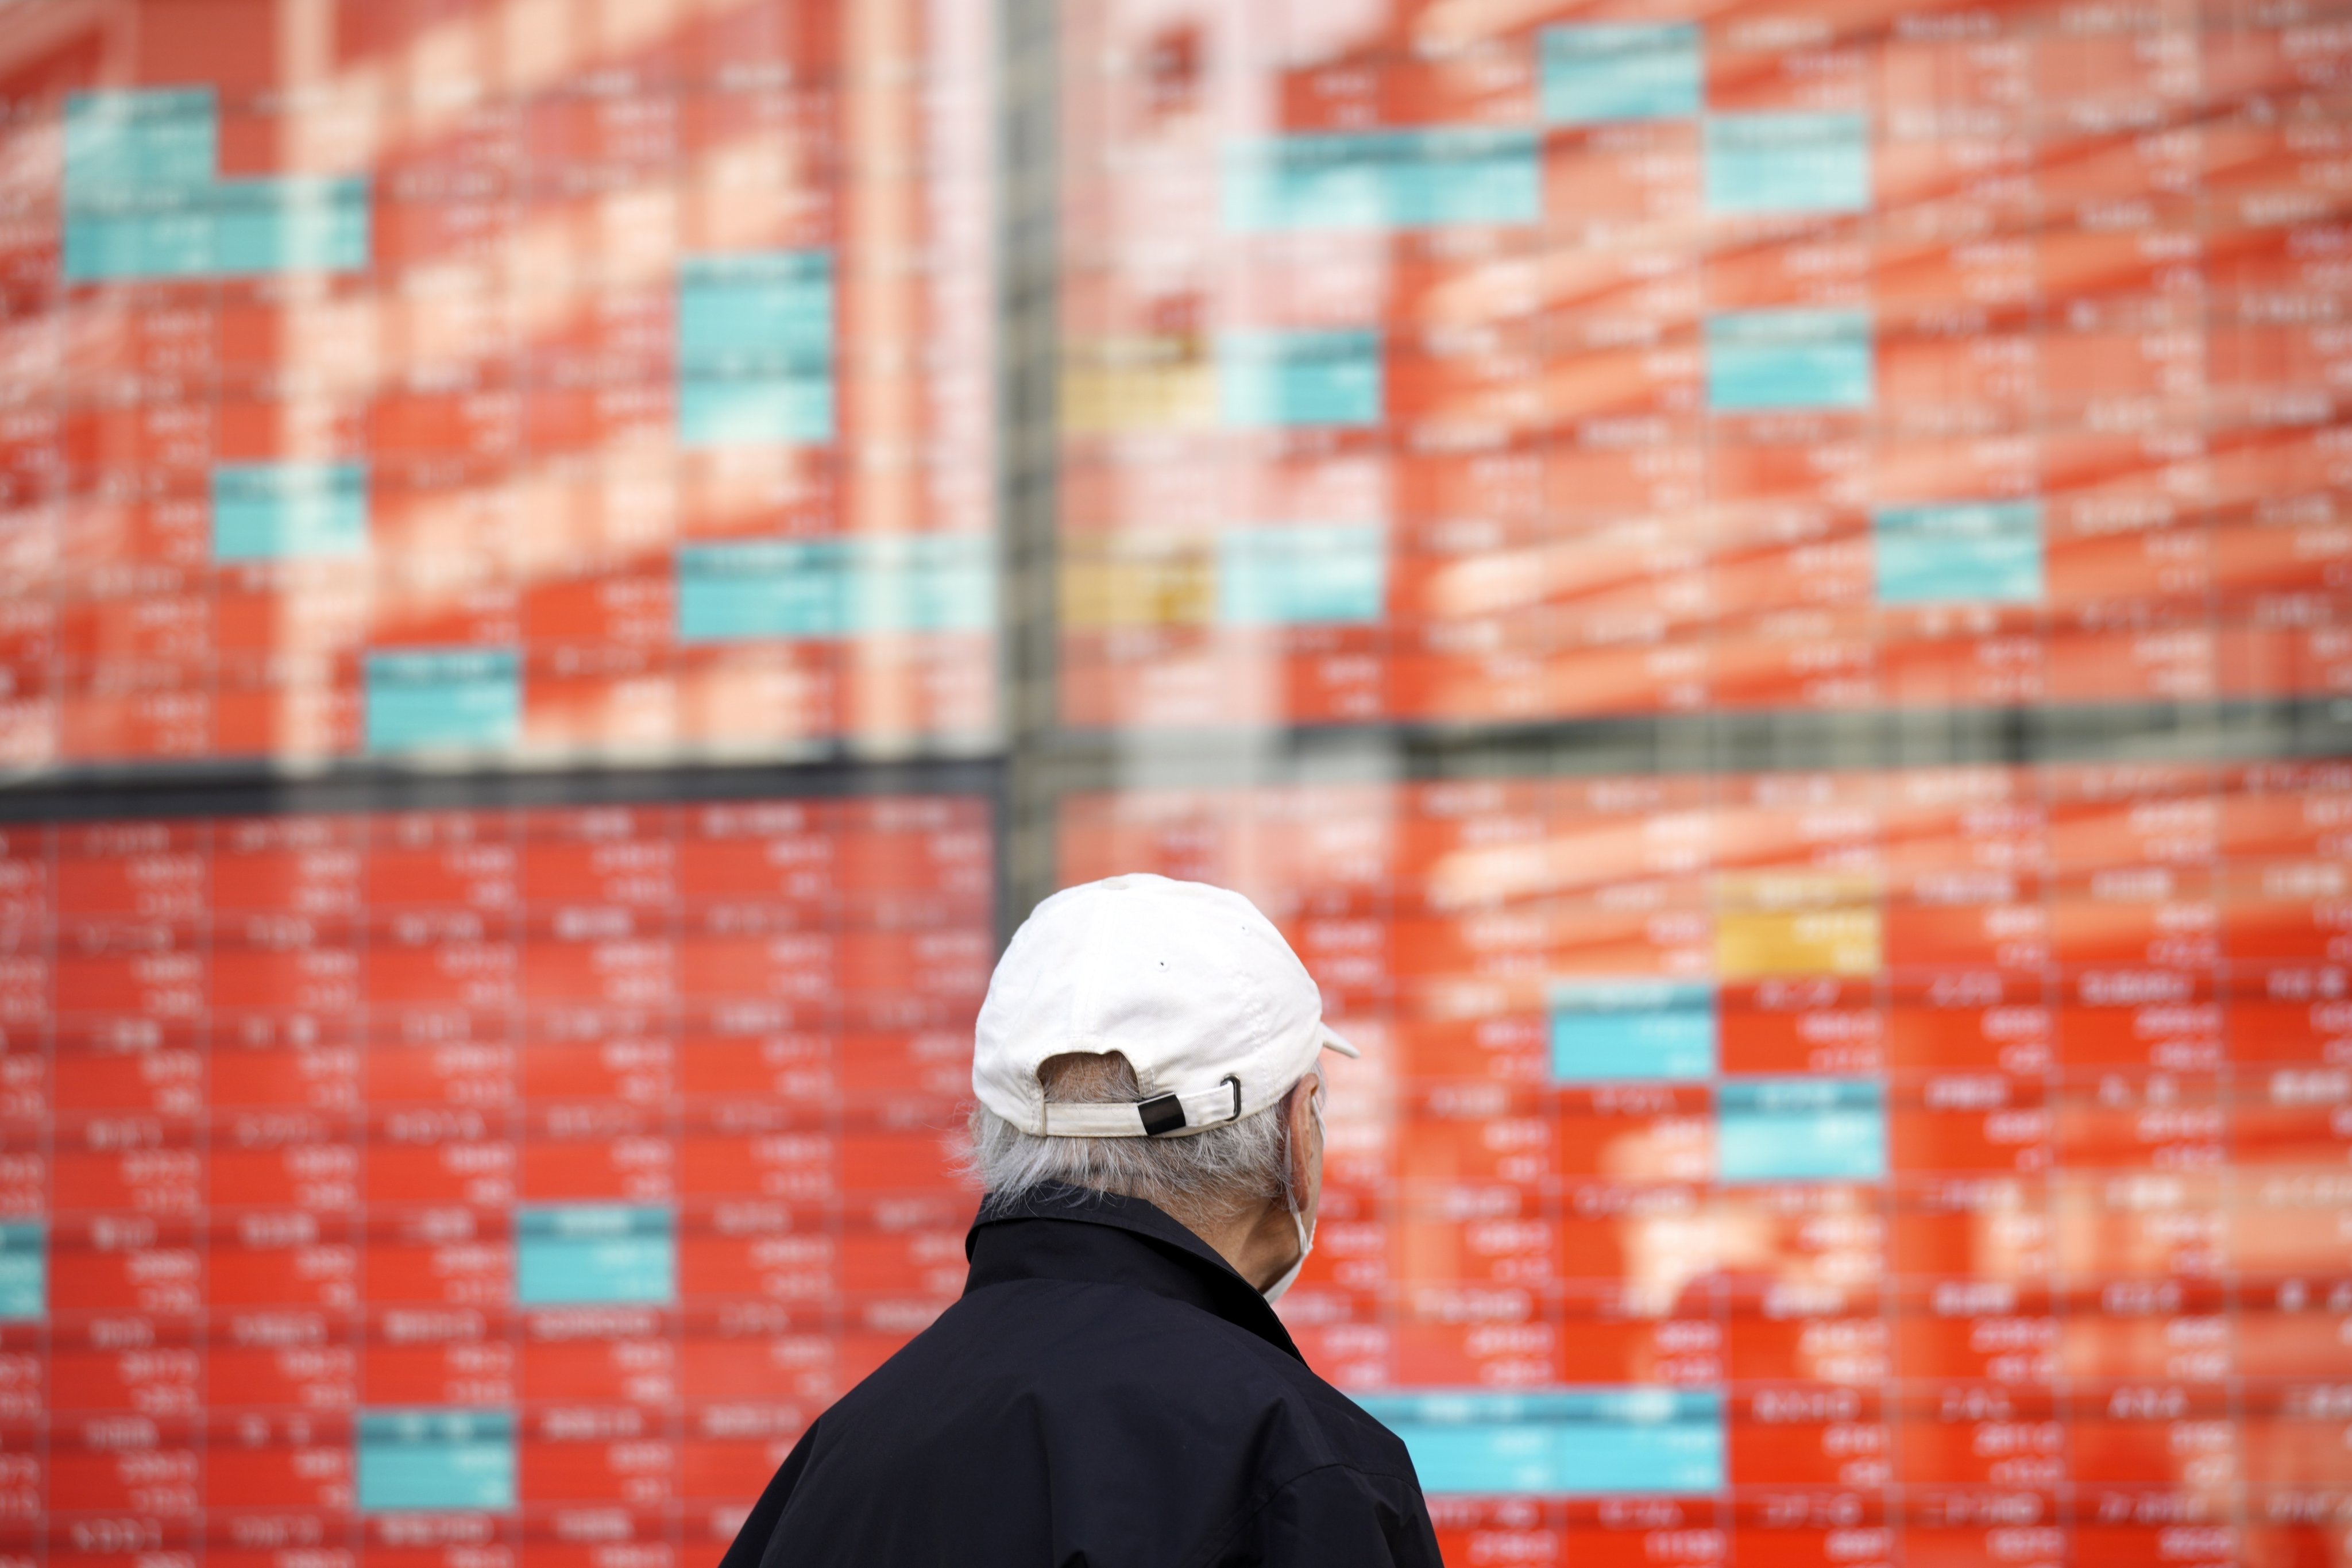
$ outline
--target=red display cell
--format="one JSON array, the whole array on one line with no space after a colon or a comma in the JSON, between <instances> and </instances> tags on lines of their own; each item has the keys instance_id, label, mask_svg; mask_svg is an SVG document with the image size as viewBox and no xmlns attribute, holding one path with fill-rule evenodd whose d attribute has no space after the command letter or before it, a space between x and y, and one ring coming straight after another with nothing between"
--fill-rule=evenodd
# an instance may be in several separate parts
<instances>
[{"instance_id":1,"label":"red display cell","mask_svg":"<svg viewBox=\"0 0 2352 1568\"><path fill-rule=\"evenodd\" d=\"M58 1053L52 1066L53 1102L58 1112L151 1111L176 1117L190 1116L199 1109L204 1096L205 1060L196 1049L134 1047L118 1051L67 1050Z\"/></svg>"},{"instance_id":2,"label":"red display cell","mask_svg":"<svg viewBox=\"0 0 2352 1568\"><path fill-rule=\"evenodd\" d=\"M918 1105L905 1126L843 1133L839 1144L840 1180L845 1194L953 1192L963 1185L956 1165L961 1150L957 1121L949 1106L933 1107L927 1116Z\"/></svg>"},{"instance_id":3,"label":"red display cell","mask_svg":"<svg viewBox=\"0 0 2352 1568\"><path fill-rule=\"evenodd\" d=\"M682 1292L690 1297L748 1297L782 1303L812 1303L832 1299L841 1289L840 1247L834 1237L819 1232L793 1232L788 1216L744 1212L749 1205L737 1205L720 1212L710 1233L689 1232L679 1240L678 1267Z\"/></svg>"},{"instance_id":4,"label":"red display cell","mask_svg":"<svg viewBox=\"0 0 2352 1568\"><path fill-rule=\"evenodd\" d=\"M1882 1382L1893 1369L1894 1335L1884 1316L1777 1316L1768 1313L1760 1317L1743 1313L1734 1318L1726 1335L1727 1363L1733 1376L1741 1379L1868 1384Z\"/></svg>"},{"instance_id":5,"label":"red display cell","mask_svg":"<svg viewBox=\"0 0 2352 1568\"><path fill-rule=\"evenodd\" d=\"M1467 1078L1525 1084L1538 1083L1549 1074L1549 1041L1543 1019L1523 1013L1472 1020L1401 1021L1397 1026L1397 1049L1402 1068L1423 1082Z\"/></svg>"},{"instance_id":6,"label":"red display cell","mask_svg":"<svg viewBox=\"0 0 2352 1568\"><path fill-rule=\"evenodd\" d=\"M678 1393L678 1349L655 1313L636 1315L651 1321L630 1323L568 1323L560 1318L527 1321L520 1363L521 1394L524 1401L557 1404L624 1404L658 1407L668 1404Z\"/></svg>"},{"instance_id":7,"label":"red display cell","mask_svg":"<svg viewBox=\"0 0 2352 1568\"><path fill-rule=\"evenodd\" d=\"M838 1380L836 1338L821 1332L778 1332L755 1335L688 1336L680 1346L677 1363L681 1392L687 1399L703 1403L723 1403L747 1412L762 1404L790 1405L800 1401L830 1400L846 1386Z\"/></svg>"},{"instance_id":8,"label":"red display cell","mask_svg":"<svg viewBox=\"0 0 2352 1568\"><path fill-rule=\"evenodd\" d=\"M854 1231L843 1237L839 1269L843 1288L854 1293L909 1298L950 1299L961 1294L967 1269L962 1226L953 1227L893 1232Z\"/></svg>"},{"instance_id":9,"label":"red display cell","mask_svg":"<svg viewBox=\"0 0 2352 1568\"><path fill-rule=\"evenodd\" d=\"M1897 1324L1894 1346L1896 1364L1906 1377L1978 1380L2022 1384L2048 1384L2058 1375L2061 1364L2059 1323L2053 1316L2012 1314L1975 1316L1907 1315Z\"/></svg>"},{"instance_id":10,"label":"red display cell","mask_svg":"<svg viewBox=\"0 0 2352 1568\"><path fill-rule=\"evenodd\" d=\"M1432 1499L1431 1514L1441 1551L1448 1562L1521 1563L1534 1565L1559 1564L1567 1562L1565 1534L1541 1502L1524 1500Z\"/></svg>"},{"instance_id":11,"label":"red display cell","mask_svg":"<svg viewBox=\"0 0 2352 1568\"><path fill-rule=\"evenodd\" d=\"M904 1094L947 1100L968 1091L970 1076L967 1049L961 1030L944 1027L900 1033L858 1033L843 1036L833 1048L834 1079L843 1093L860 1098L879 1099Z\"/></svg>"},{"instance_id":12,"label":"red display cell","mask_svg":"<svg viewBox=\"0 0 2352 1568\"><path fill-rule=\"evenodd\" d=\"M348 1310L360 1305L360 1248L349 1240L326 1241L302 1233L318 1231L306 1214L278 1221L273 1225L248 1221L249 1238L238 1246L215 1245L207 1259L207 1300L224 1309L289 1307ZM272 1228L289 1237L283 1242L268 1234Z\"/></svg>"},{"instance_id":13,"label":"red display cell","mask_svg":"<svg viewBox=\"0 0 2352 1568\"><path fill-rule=\"evenodd\" d=\"M1729 1436L1729 1467L1742 1483L1759 1486L1835 1486L1875 1488L1886 1485L1892 1471L1893 1434L1887 1422L1864 1419L1806 1420L1802 1410L1775 1411L1769 1416L1733 1420ZM1801 1400L1792 1397L1784 1403L1797 1405Z\"/></svg>"},{"instance_id":14,"label":"red display cell","mask_svg":"<svg viewBox=\"0 0 2352 1568\"><path fill-rule=\"evenodd\" d=\"M718 1432L691 1434L680 1442L680 1489L690 1499L730 1500L757 1497L790 1453L800 1434L814 1417L805 1405L766 1408L733 1406Z\"/></svg>"},{"instance_id":15,"label":"red display cell","mask_svg":"<svg viewBox=\"0 0 2352 1568\"><path fill-rule=\"evenodd\" d=\"M690 1134L678 1143L678 1190L687 1196L736 1196L814 1201L829 1197L838 1190L837 1141L823 1131L778 1130L751 1135Z\"/></svg>"},{"instance_id":16,"label":"red display cell","mask_svg":"<svg viewBox=\"0 0 2352 1568\"><path fill-rule=\"evenodd\" d=\"M551 1501L595 1501L613 1499L641 1506L661 1503L677 1493L678 1447L667 1437L642 1430L629 1436L602 1441L551 1440L525 1436L519 1445L520 1484L530 1495ZM627 1424L628 1412L621 1415L622 1424Z\"/></svg>"},{"instance_id":17,"label":"red display cell","mask_svg":"<svg viewBox=\"0 0 2352 1568\"><path fill-rule=\"evenodd\" d=\"M518 1162L515 1143L485 1134L481 1119L475 1114L432 1112L394 1120L393 1128L416 1127L414 1141L377 1142L371 1145L361 1177L363 1202L421 1206L435 1205L502 1205L515 1201Z\"/></svg>"},{"instance_id":18,"label":"red display cell","mask_svg":"<svg viewBox=\"0 0 2352 1568\"><path fill-rule=\"evenodd\" d=\"M1897 1004L1887 1010L1885 1026L1890 1060L1897 1071L1990 1069L2011 1074L2039 1073L2051 1062L2053 1013L2034 1001L2001 1002L2000 994L2011 988L1979 971L1965 984L1949 984L1944 988L1951 1002L1964 1004L1983 997L1994 1005L1937 1005L1937 987L1931 982L1915 1005ZM2038 999L2038 984L2027 993Z\"/></svg>"},{"instance_id":19,"label":"red display cell","mask_svg":"<svg viewBox=\"0 0 2352 1568\"><path fill-rule=\"evenodd\" d=\"M1394 1373L1403 1383L1444 1386L1527 1387L1561 1381L1561 1331L1557 1324L1523 1321L1466 1324L1400 1321L1392 1331ZM1521 1294L1491 1307L1498 1315L1518 1306L1521 1319L1533 1316L1525 1309L1527 1297Z\"/></svg>"},{"instance_id":20,"label":"red display cell","mask_svg":"<svg viewBox=\"0 0 2352 1568\"><path fill-rule=\"evenodd\" d=\"M835 1043L829 1035L782 1031L762 1035L689 1036L683 1046L678 1079L682 1091L693 1097L769 1097L819 1107L835 1091Z\"/></svg>"},{"instance_id":21,"label":"red display cell","mask_svg":"<svg viewBox=\"0 0 2352 1568\"><path fill-rule=\"evenodd\" d=\"M1871 998L1859 988L1832 981L1805 986L1776 982L1754 988L1727 988L1719 1002L1719 1059L1725 1070L1740 1073L1871 1073L1885 1066L1885 1020Z\"/></svg>"},{"instance_id":22,"label":"red display cell","mask_svg":"<svg viewBox=\"0 0 2352 1568\"><path fill-rule=\"evenodd\" d=\"M360 837L352 823L329 817L225 824L216 837L210 879L209 900L214 910L280 912L312 917L352 915L358 911L362 896L362 861Z\"/></svg>"},{"instance_id":23,"label":"red display cell","mask_svg":"<svg viewBox=\"0 0 2352 1568\"><path fill-rule=\"evenodd\" d=\"M2035 1418L2020 1412L2014 1418L1985 1421L1948 1421L1927 1418L1905 1419L1896 1430L1896 1474L1905 1484L2011 1487L2052 1486L2063 1473L2064 1425L2051 1415Z\"/></svg>"},{"instance_id":24,"label":"red display cell","mask_svg":"<svg viewBox=\"0 0 2352 1568\"><path fill-rule=\"evenodd\" d=\"M53 1346L49 1355L48 1391L53 1408L62 1411L124 1411L156 1418L185 1417L197 1412L205 1356L183 1326L134 1321L110 1325L105 1341L128 1342L87 1342Z\"/></svg>"},{"instance_id":25,"label":"red display cell","mask_svg":"<svg viewBox=\"0 0 2352 1568\"><path fill-rule=\"evenodd\" d=\"M160 759L200 754L210 742L212 718L211 701L205 695L148 691L121 695L108 693L86 695L68 690L60 702L59 730L62 752L76 759L120 755L141 759Z\"/></svg>"},{"instance_id":26,"label":"red display cell","mask_svg":"<svg viewBox=\"0 0 2352 1568\"><path fill-rule=\"evenodd\" d=\"M1608 1568L1634 1568L1637 1563L1664 1563L1684 1568L1722 1560L1727 1546L1725 1532L1709 1525L1706 1501L1661 1500L1609 1510L1610 1516L1598 1519L1570 1517L1566 1534L1564 1561L1601 1564Z\"/></svg>"},{"instance_id":27,"label":"red display cell","mask_svg":"<svg viewBox=\"0 0 2352 1568\"><path fill-rule=\"evenodd\" d=\"M520 954L512 943L470 940L463 933L480 930L479 919L467 914L436 921L394 922L392 942L372 949L366 968L364 996L376 1005L439 1005L461 1007L496 1006L516 1000L520 985Z\"/></svg>"},{"instance_id":28,"label":"red display cell","mask_svg":"<svg viewBox=\"0 0 2352 1568\"><path fill-rule=\"evenodd\" d=\"M232 945L217 940L209 963L210 1007L218 1010L278 1007L325 1012L346 1012L358 1004L362 960L355 940L349 934L326 931L306 918L280 916L250 922L244 935L250 945Z\"/></svg>"},{"instance_id":29,"label":"red display cell","mask_svg":"<svg viewBox=\"0 0 2352 1568\"><path fill-rule=\"evenodd\" d=\"M657 1038L635 1038L617 1031L619 1037L598 1040L535 1042L522 1047L519 1054L521 1092L528 1098L566 1100L607 1099L642 1106L667 1101L676 1078L677 1053L668 1041Z\"/></svg>"},{"instance_id":30,"label":"red display cell","mask_svg":"<svg viewBox=\"0 0 2352 1568\"><path fill-rule=\"evenodd\" d=\"M276 1407L323 1414L349 1411L358 1404L362 1356L356 1345L331 1336L322 1321L291 1318L247 1320L232 1334L232 1343L212 1342L205 1355L205 1403L209 1408Z\"/></svg>"},{"instance_id":31,"label":"red display cell","mask_svg":"<svg viewBox=\"0 0 2352 1568\"><path fill-rule=\"evenodd\" d=\"M203 1496L206 1508L308 1508L349 1510L355 1502L352 1451L346 1444L282 1445L265 1443L206 1445Z\"/></svg>"},{"instance_id":32,"label":"red display cell","mask_svg":"<svg viewBox=\"0 0 2352 1568\"><path fill-rule=\"evenodd\" d=\"M412 1019L435 1026L418 1030L428 1037L445 1034L455 1037L431 1044L397 1041L369 1046L362 1066L366 1099L373 1103L444 1104L474 1107L502 1106L516 1097L517 1050L502 1039L475 1037L496 1026L488 1020L459 1010L432 1010L411 1015Z\"/></svg>"},{"instance_id":33,"label":"red display cell","mask_svg":"<svg viewBox=\"0 0 2352 1568\"><path fill-rule=\"evenodd\" d=\"M516 1347L500 1337L492 1337L478 1315L418 1313L396 1315L386 1322L383 1338L372 1340L363 1350L361 1373L362 1403L375 1406L455 1405L511 1405L519 1393Z\"/></svg>"},{"instance_id":34,"label":"red display cell","mask_svg":"<svg viewBox=\"0 0 2352 1568\"><path fill-rule=\"evenodd\" d=\"M59 1210L123 1210L151 1215L186 1215L198 1209L203 1189L205 1160L194 1149L164 1146L111 1150L60 1150L53 1156L50 1173L52 1200ZM119 1127L128 1139L142 1139L152 1125L140 1121ZM117 1129L110 1127L106 1137L111 1141Z\"/></svg>"},{"instance_id":35,"label":"red display cell","mask_svg":"<svg viewBox=\"0 0 2352 1568\"><path fill-rule=\"evenodd\" d=\"M365 872L370 904L380 907L436 906L501 910L517 903L520 894L520 858L500 825L478 821L469 814L456 814L441 818L394 819L370 841Z\"/></svg>"},{"instance_id":36,"label":"red display cell","mask_svg":"<svg viewBox=\"0 0 2352 1568\"><path fill-rule=\"evenodd\" d=\"M568 835L551 834L526 844L523 859L524 894L533 904L666 908L678 896L675 877L676 851L661 815L613 811L583 815Z\"/></svg>"},{"instance_id":37,"label":"red display cell","mask_svg":"<svg viewBox=\"0 0 2352 1568\"><path fill-rule=\"evenodd\" d=\"M199 1455L184 1438L178 1443L126 1449L54 1446L47 1458L47 1510L70 1512L121 1512L152 1518L194 1515L201 1505Z\"/></svg>"},{"instance_id":38,"label":"red display cell","mask_svg":"<svg viewBox=\"0 0 2352 1568\"><path fill-rule=\"evenodd\" d=\"M560 911L553 921L552 939L533 940L523 952L521 993L532 1004L578 1004L646 1006L667 1003L677 994L678 949L658 927L641 934L629 910L611 908Z\"/></svg>"},{"instance_id":39,"label":"red display cell","mask_svg":"<svg viewBox=\"0 0 2352 1568\"><path fill-rule=\"evenodd\" d=\"M1557 1130L1548 1118L1470 1111L1458 1119L1433 1120L1418 1123L1402 1142L1402 1175L1416 1184L1434 1191L1458 1184L1538 1184L1555 1171Z\"/></svg>"},{"instance_id":40,"label":"red display cell","mask_svg":"<svg viewBox=\"0 0 2352 1568\"><path fill-rule=\"evenodd\" d=\"M1889 1120L1888 1137L1895 1166L1899 1172L2037 1172L2048 1169L2061 1132L2061 1120L2038 1102L2037 1087L1990 1075L1939 1076L1923 1081L1918 1104L1896 1106ZM2069 1144L2069 1158L2077 1152Z\"/></svg>"},{"instance_id":41,"label":"red display cell","mask_svg":"<svg viewBox=\"0 0 2352 1568\"><path fill-rule=\"evenodd\" d=\"M677 880L681 895L693 900L755 899L785 905L823 900L835 889L835 858L840 847L835 836L810 821L803 808L779 805L775 826L754 836L719 830L707 815L702 834L688 836L677 847Z\"/></svg>"},{"instance_id":42,"label":"red display cell","mask_svg":"<svg viewBox=\"0 0 2352 1568\"><path fill-rule=\"evenodd\" d=\"M624 1113L609 1117L562 1115L562 1132L534 1137L520 1147L520 1196L531 1201L649 1200L666 1197L677 1189L678 1157L677 1144L668 1138L650 1134L635 1125L635 1117Z\"/></svg>"},{"instance_id":43,"label":"red display cell","mask_svg":"<svg viewBox=\"0 0 2352 1568\"><path fill-rule=\"evenodd\" d=\"M2075 984L2073 1004L2058 1013L2060 1059L2069 1064L2144 1066L2183 1071L2212 1070L2221 1061L2223 1010L2194 972L2149 968L2088 970Z\"/></svg>"}]
</instances>

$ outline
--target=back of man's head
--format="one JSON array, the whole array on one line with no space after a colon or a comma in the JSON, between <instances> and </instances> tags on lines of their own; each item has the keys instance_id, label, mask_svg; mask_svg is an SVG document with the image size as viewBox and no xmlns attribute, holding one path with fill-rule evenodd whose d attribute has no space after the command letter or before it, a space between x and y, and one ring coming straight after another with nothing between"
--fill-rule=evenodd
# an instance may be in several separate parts
<instances>
[{"instance_id":1,"label":"back of man's head","mask_svg":"<svg viewBox=\"0 0 2352 1568\"><path fill-rule=\"evenodd\" d=\"M1290 1189L1287 1112L1296 1084L1276 1105L1184 1137L1039 1136L1022 1131L982 1103L970 1115L971 1168L994 1207L1005 1207L1038 1186L1063 1184L1146 1199L1198 1233L1220 1228L1271 1202L1297 1201ZM1071 1105L1133 1103L1144 1098L1136 1070L1124 1053L1064 1053L1046 1058L1036 1072L1046 1102Z\"/></svg>"},{"instance_id":2,"label":"back of man's head","mask_svg":"<svg viewBox=\"0 0 2352 1568\"><path fill-rule=\"evenodd\" d=\"M977 1025L970 1166L998 1210L1043 1184L1065 1184L1145 1199L1203 1236L1271 1205L1293 1215L1311 1206L1296 1152L1299 1088L1314 1079L1322 1049L1357 1053L1323 1022L1320 992L1277 929L1238 892L1139 873L1087 884L1045 899L1017 931L994 973Z\"/></svg>"}]
</instances>

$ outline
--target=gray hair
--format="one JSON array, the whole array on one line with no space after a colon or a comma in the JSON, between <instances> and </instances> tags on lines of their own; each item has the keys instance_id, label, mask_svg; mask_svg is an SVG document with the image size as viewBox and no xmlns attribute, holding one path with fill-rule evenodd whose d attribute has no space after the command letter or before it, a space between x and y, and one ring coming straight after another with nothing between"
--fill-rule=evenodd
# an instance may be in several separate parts
<instances>
[{"instance_id":1,"label":"gray hair","mask_svg":"<svg viewBox=\"0 0 2352 1568\"><path fill-rule=\"evenodd\" d=\"M1184 1222L1220 1225L1290 1194L1287 1111L1296 1086L1276 1105L1233 1121L1184 1136L1108 1138L1034 1135L1020 1130L981 1104L971 1112L965 1171L982 1185L988 1210L1010 1205L1036 1187L1062 1184L1143 1199ZM1055 1103L1130 1102L1144 1098L1135 1070L1124 1054L1112 1053L1056 1055L1042 1063L1037 1073L1047 1101Z\"/></svg>"}]
</instances>

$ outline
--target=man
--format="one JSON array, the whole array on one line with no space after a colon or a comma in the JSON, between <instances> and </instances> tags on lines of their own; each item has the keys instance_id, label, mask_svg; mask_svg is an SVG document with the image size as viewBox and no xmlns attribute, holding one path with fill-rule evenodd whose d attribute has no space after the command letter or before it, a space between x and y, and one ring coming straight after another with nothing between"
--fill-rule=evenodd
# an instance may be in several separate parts
<instances>
[{"instance_id":1,"label":"man","mask_svg":"<svg viewBox=\"0 0 2352 1568\"><path fill-rule=\"evenodd\" d=\"M742 1527L721 1568L956 1564L956 1568L1202 1568L1243 1564L1436 1568L1440 1558L1412 1464L1401 1441L1307 1369L1270 1305L1297 1276L1309 1248L1321 1178L1320 1050L1357 1053L1322 1023L1318 988L1276 928L1237 893L1138 874L1070 889L1044 901L1015 935L993 975L977 1026L971 1161L987 1193L966 1246L971 1270L961 1300L820 1418L796 1445Z\"/></svg>"}]
</instances>

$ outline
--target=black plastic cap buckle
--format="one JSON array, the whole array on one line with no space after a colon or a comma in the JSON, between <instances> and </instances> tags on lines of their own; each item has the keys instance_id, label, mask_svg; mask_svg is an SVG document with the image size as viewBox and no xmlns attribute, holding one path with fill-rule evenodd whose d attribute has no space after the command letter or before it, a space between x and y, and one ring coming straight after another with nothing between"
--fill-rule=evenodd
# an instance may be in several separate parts
<instances>
[{"instance_id":1,"label":"black plastic cap buckle","mask_svg":"<svg viewBox=\"0 0 2352 1568\"><path fill-rule=\"evenodd\" d=\"M1186 1122L1183 1109L1177 1095L1171 1093L1139 1102L1136 1106L1146 1135L1157 1136L1184 1129Z\"/></svg>"}]
</instances>

